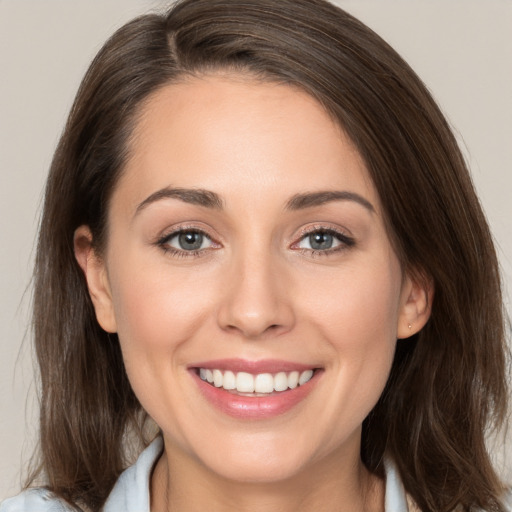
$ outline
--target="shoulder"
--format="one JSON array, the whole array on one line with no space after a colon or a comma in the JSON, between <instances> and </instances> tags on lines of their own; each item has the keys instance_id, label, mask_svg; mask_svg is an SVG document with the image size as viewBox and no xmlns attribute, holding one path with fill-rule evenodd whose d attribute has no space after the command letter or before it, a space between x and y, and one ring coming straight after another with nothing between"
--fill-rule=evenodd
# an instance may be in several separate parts
<instances>
[{"instance_id":1,"label":"shoulder","mask_svg":"<svg viewBox=\"0 0 512 512\"><path fill-rule=\"evenodd\" d=\"M510 487L505 493L503 499L503 505L506 511L511 512L512 512L512 487Z\"/></svg>"},{"instance_id":2,"label":"shoulder","mask_svg":"<svg viewBox=\"0 0 512 512\"><path fill-rule=\"evenodd\" d=\"M7 499L0 504L0 512L75 512L75 510L68 504L54 495L54 494L47 490L42 488L32 488L24 491L12 498Z\"/></svg>"},{"instance_id":3,"label":"shoulder","mask_svg":"<svg viewBox=\"0 0 512 512\"><path fill-rule=\"evenodd\" d=\"M140 455L136 463L123 472L116 483L102 510L106 512L150 512L150 484L151 472L163 449L163 439L159 435ZM42 488L32 488L24 491L19 494L0 503L0 512L76 512L81 509L74 507L46 489Z\"/></svg>"},{"instance_id":4,"label":"shoulder","mask_svg":"<svg viewBox=\"0 0 512 512\"><path fill-rule=\"evenodd\" d=\"M161 436L158 436L139 456L135 464L123 472L120 476L103 507L103 512L144 512L150 512L150 486L151 474L155 464L162 453L163 447L163 440Z\"/></svg>"},{"instance_id":5,"label":"shoulder","mask_svg":"<svg viewBox=\"0 0 512 512\"><path fill-rule=\"evenodd\" d=\"M421 510L411 497L405 490L397 467L391 457L385 456L384 463L386 478L385 503L385 512L421 512ZM503 493L500 500L503 508L506 512L512 512L512 486ZM472 512L492 512L477 508L471 507ZM463 512L463 508L459 506L452 512Z\"/></svg>"}]
</instances>

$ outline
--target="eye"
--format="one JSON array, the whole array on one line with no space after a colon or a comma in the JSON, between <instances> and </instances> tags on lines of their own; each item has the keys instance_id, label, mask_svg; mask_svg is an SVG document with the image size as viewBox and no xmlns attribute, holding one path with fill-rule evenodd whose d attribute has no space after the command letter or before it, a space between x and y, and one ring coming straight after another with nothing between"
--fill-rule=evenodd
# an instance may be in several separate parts
<instances>
[{"instance_id":1,"label":"eye","mask_svg":"<svg viewBox=\"0 0 512 512\"><path fill-rule=\"evenodd\" d=\"M158 245L162 247L165 251L173 253L177 255L185 256L194 255L201 251L206 250L215 246L215 244L207 234L202 231L195 229L180 229L163 237L158 241Z\"/></svg>"},{"instance_id":2,"label":"eye","mask_svg":"<svg viewBox=\"0 0 512 512\"><path fill-rule=\"evenodd\" d=\"M299 248L305 248L315 250L325 250L333 248L340 244L339 240L336 239L333 234L325 231L318 231L308 235L302 239L299 243Z\"/></svg>"},{"instance_id":3,"label":"eye","mask_svg":"<svg viewBox=\"0 0 512 512\"><path fill-rule=\"evenodd\" d=\"M317 228L303 235L299 242L295 244L296 248L311 252L314 254L322 253L327 254L353 246L355 243L354 239L345 234L332 229L322 228Z\"/></svg>"}]
</instances>

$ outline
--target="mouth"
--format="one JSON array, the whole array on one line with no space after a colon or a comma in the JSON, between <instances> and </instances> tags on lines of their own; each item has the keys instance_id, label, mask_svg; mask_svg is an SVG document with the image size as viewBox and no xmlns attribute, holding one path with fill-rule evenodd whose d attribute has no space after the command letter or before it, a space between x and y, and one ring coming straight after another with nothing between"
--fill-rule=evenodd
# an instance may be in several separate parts
<instances>
[{"instance_id":1,"label":"mouth","mask_svg":"<svg viewBox=\"0 0 512 512\"><path fill-rule=\"evenodd\" d=\"M262 420L269 419L296 408L299 404L303 403L321 379L325 369L318 367L279 361L266 361L250 362L237 359L207 362L189 367L190 373L196 382L200 392L206 402L222 413L240 419Z\"/></svg>"},{"instance_id":2,"label":"mouth","mask_svg":"<svg viewBox=\"0 0 512 512\"><path fill-rule=\"evenodd\" d=\"M200 379L217 388L221 388L228 392L242 396L266 396L291 390L304 385L312 379L318 369L309 369L301 371L295 370L287 372L283 371L275 373L264 373L252 374L247 372L205 368L198 368L196 371Z\"/></svg>"}]
</instances>

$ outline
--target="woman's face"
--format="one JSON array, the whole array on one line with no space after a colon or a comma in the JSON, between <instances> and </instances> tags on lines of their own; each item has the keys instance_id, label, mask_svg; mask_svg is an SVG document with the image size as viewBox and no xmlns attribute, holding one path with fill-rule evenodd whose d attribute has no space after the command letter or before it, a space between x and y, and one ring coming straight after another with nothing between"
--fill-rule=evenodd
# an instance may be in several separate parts
<instances>
[{"instance_id":1,"label":"woman's face","mask_svg":"<svg viewBox=\"0 0 512 512\"><path fill-rule=\"evenodd\" d=\"M361 424L380 396L390 371L397 337L406 337L420 329L416 322L418 287L402 272L385 230L380 202L362 159L348 138L313 98L289 86L257 82L245 77L212 75L168 86L157 92L144 107L133 138L129 160L112 197L108 222L108 243L102 260L95 259L91 249L84 264L99 322L106 330L118 332L129 380L142 405L162 429L168 454L226 478L247 481L280 480L340 457L359 458Z\"/></svg>"}]
</instances>

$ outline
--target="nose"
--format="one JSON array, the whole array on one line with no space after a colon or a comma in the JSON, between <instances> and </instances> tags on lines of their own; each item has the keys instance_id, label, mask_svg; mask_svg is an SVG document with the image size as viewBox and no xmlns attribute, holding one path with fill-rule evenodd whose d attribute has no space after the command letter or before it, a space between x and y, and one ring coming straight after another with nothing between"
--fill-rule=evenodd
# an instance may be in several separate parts
<instances>
[{"instance_id":1,"label":"nose","mask_svg":"<svg viewBox=\"0 0 512 512\"><path fill-rule=\"evenodd\" d=\"M233 261L223 280L223 298L218 313L218 324L225 331L237 333L247 339L254 340L272 336L277 336L291 330L295 322L295 318L291 292L287 285L288 280L284 268L273 261L269 255L260 253L246 257L242 256Z\"/></svg>"}]
</instances>

